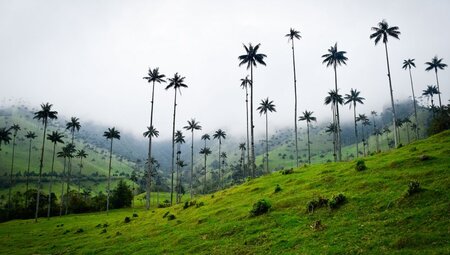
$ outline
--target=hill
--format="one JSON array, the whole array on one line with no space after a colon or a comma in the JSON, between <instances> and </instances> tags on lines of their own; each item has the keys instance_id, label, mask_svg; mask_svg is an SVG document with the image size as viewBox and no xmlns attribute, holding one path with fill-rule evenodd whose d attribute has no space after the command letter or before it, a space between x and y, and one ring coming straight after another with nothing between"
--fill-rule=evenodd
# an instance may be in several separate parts
<instances>
[{"instance_id":1,"label":"hill","mask_svg":"<svg viewBox=\"0 0 450 255\"><path fill-rule=\"evenodd\" d=\"M146 211L140 208L135 210L139 217L132 217L133 209L114 210L108 216L104 213L73 215L48 220L42 219L36 224L31 220L16 220L0 224L0 253L19 254L233 254L450 254L450 243L448 239L450 200L450 180L448 171L450 167L450 130L425 140L421 140L404 147L365 158L366 171L355 171L355 162L317 164L296 169L290 174L273 173L210 195L196 197L196 205L184 209L182 204L171 207ZM312 201L325 198L330 199L339 194L345 196L345 203L338 207L315 207L314 211L306 210ZM248 214L253 204L263 198L269 200L272 206L268 213L252 217ZM411 182L420 184L420 188L407 188ZM130 223L124 222L125 217L131 217ZM278 192L274 192L277 185L282 189Z\"/></svg>"}]
</instances>

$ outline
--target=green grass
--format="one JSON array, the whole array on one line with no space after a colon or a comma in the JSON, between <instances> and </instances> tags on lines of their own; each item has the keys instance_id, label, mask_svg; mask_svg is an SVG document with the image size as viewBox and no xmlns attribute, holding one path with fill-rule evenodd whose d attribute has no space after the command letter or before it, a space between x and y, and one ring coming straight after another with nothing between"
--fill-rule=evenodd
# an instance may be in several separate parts
<instances>
[{"instance_id":1,"label":"green grass","mask_svg":"<svg viewBox=\"0 0 450 255\"><path fill-rule=\"evenodd\" d=\"M0 254L7 254L450 254L449 232L450 188L449 170L450 166L450 130L425 140L417 141L399 149L381 153L364 159L367 169L359 172L354 169L356 162L318 164L295 169L293 174L285 175L274 173L210 195L196 197L197 203L204 202L205 206L184 208L182 204L168 208L145 210L141 207L136 209L137 218L132 218L133 209L112 210L108 216L104 212L42 219L37 224L30 220L16 220L0 224ZM320 196L328 198L340 193L346 196L347 202L338 209L320 208L309 214L306 210L307 203ZM253 204L263 197L273 204L269 213L255 217L248 216ZM423 190L411 196L405 196L409 180L418 180ZM320 230L313 230L310 225L319 220L324 227ZM162 216L168 212L175 215L176 219L170 221ZM282 192L273 193L277 184L281 186ZM123 223L126 216L131 218L131 223ZM422 155L427 155L430 160L421 160ZM95 227L107 223L108 227ZM84 232L75 233L80 227ZM105 228L107 233L101 233Z\"/></svg>"}]
</instances>

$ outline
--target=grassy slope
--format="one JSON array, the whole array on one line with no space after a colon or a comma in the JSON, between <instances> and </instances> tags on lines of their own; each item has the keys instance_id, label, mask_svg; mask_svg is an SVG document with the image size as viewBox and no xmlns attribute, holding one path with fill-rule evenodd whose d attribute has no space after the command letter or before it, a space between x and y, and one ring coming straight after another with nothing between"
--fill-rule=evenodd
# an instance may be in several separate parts
<instances>
[{"instance_id":1,"label":"grassy slope","mask_svg":"<svg viewBox=\"0 0 450 255\"><path fill-rule=\"evenodd\" d=\"M252 180L244 184L214 194L214 199L210 196L198 197L196 202L203 201L205 206L198 208L193 207L183 210L181 205L147 212L142 209L136 209L139 216L127 224L122 220L133 213L131 209L115 210L108 217L103 213L76 215L48 220L42 219L36 224L29 220L19 220L0 224L0 253L27 254L43 253L62 254L162 254L169 253L186 254L333 254L337 253L408 254L450 254L449 230L450 190L449 170L450 166L450 132L445 132L426 140L416 142L397 150L366 158L367 171L359 172L354 171L355 162L329 163L296 169L294 174L284 175L277 173ZM349 201L335 212L323 207L312 214L306 213L306 203L319 195L329 197L339 193L344 193ZM251 218L248 213L253 203L262 198L268 198L274 207L268 214ZM414 179L419 180L424 191L407 198L403 197L409 181ZM309 225L319 219L325 227L322 231L313 231ZM176 215L177 219L170 221L161 217L168 211ZM108 222L107 233L100 234L102 229L95 226ZM276 183L284 189L274 195ZM420 155L429 155L431 160L421 161ZM83 228L84 233L75 233L78 228Z\"/></svg>"}]
</instances>

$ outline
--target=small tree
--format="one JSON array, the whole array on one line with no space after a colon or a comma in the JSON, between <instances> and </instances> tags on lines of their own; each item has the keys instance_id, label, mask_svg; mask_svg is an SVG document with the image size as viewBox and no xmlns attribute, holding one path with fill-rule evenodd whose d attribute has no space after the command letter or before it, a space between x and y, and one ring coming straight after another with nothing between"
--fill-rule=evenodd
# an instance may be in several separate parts
<instances>
[{"instance_id":1,"label":"small tree","mask_svg":"<svg viewBox=\"0 0 450 255\"><path fill-rule=\"evenodd\" d=\"M133 194L131 188L122 180L120 180L118 184L112 193L111 201L113 208L119 208L130 207L133 198Z\"/></svg>"}]
</instances>

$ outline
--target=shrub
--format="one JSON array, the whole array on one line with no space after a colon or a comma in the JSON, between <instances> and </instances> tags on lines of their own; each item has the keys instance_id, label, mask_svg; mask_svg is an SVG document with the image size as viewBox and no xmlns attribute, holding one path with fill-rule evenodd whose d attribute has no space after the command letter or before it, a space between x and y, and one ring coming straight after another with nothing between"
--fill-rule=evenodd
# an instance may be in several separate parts
<instances>
[{"instance_id":1,"label":"shrub","mask_svg":"<svg viewBox=\"0 0 450 255\"><path fill-rule=\"evenodd\" d=\"M318 221L312 222L314 223L310 225L311 229L316 230L314 231L319 231L324 229L325 226L321 223L321 220L316 220Z\"/></svg>"},{"instance_id":2,"label":"shrub","mask_svg":"<svg viewBox=\"0 0 450 255\"><path fill-rule=\"evenodd\" d=\"M125 217L124 222L124 223L128 223L132 220L128 217L129 216Z\"/></svg>"},{"instance_id":3,"label":"shrub","mask_svg":"<svg viewBox=\"0 0 450 255\"><path fill-rule=\"evenodd\" d=\"M77 229L75 233L81 233L85 231L81 228L80 228L78 229Z\"/></svg>"},{"instance_id":4,"label":"shrub","mask_svg":"<svg viewBox=\"0 0 450 255\"><path fill-rule=\"evenodd\" d=\"M275 188L274 193L278 193L278 192L282 191L282 189L279 185L278 183Z\"/></svg>"},{"instance_id":5,"label":"shrub","mask_svg":"<svg viewBox=\"0 0 450 255\"><path fill-rule=\"evenodd\" d=\"M117 208L130 207L133 197L132 191L128 185L122 180L120 180L116 188L113 190L111 200L112 206L113 208Z\"/></svg>"},{"instance_id":6,"label":"shrub","mask_svg":"<svg viewBox=\"0 0 450 255\"><path fill-rule=\"evenodd\" d=\"M187 200L184 204L183 209L187 209L189 207L189 203Z\"/></svg>"},{"instance_id":7,"label":"shrub","mask_svg":"<svg viewBox=\"0 0 450 255\"><path fill-rule=\"evenodd\" d=\"M314 200L311 200L307 205L307 211L311 213L315 210L319 208L327 206L327 205L329 201L327 198L318 196L318 199Z\"/></svg>"},{"instance_id":8,"label":"shrub","mask_svg":"<svg viewBox=\"0 0 450 255\"><path fill-rule=\"evenodd\" d=\"M109 227L108 226L108 224L106 222L104 225L103 223L103 228Z\"/></svg>"},{"instance_id":9,"label":"shrub","mask_svg":"<svg viewBox=\"0 0 450 255\"><path fill-rule=\"evenodd\" d=\"M286 169L281 171L281 174L284 175L290 174L294 173L294 172L293 168L289 168L291 169Z\"/></svg>"},{"instance_id":10,"label":"shrub","mask_svg":"<svg viewBox=\"0 0 450 255\"><path fill-rule=\"evenodd\" d=\"M419 193L422 189L420 187L420 183L418 181L414 180L412 181L410 181L408 185L408 189L406 195L409 196L414 195L412 194Z\"/></svg>"},{"instance_id":11,"label":"shrub","mask_svg":"<svg viewBox=\"0 0 450 255\"><path fill-rule=\"evenodd\" d=\"M166 218L169 214L171 212L167 211L163 216L162 218Z\"/></svg>"},{"instance_id":12,"label":"shrub","mask_svg":"<svg viewBox=\"0 0 450 255\"><path fill-rule=\"evenodd\" d=\"M107 232L107 231L108 230L104 229L99 233L102 234L103 234Z\"/></svg>"},{"instance_id":13,"label":"shrub","mask_svg":"<svg viewBox=\"0 0 450 255\"><path fill-rule=\"evenodd\" d=\"M340 207L341 205L345 203L346 199L346 198L343 194L339 194L337 195L333 195L332 199L330 200L328 204L331 210L332 209L336 209Z\"/></svg>"},{"instance_id":14,"label":"shrub","mask_svg":"<svg viewBox=\"0 0 450 255\"><path fill-rule=\"evenodd\" d=\"M198 208L204 206L204 202L203 201L201 202L197 204L196 203L196 208Z\"/></svg>"},{"instance_id":15,"label":"shrub","mask_svg":"<svg viewBox=\"0 0 450 255\"><path fill-rule=\"evenodd\" d=\"M262 199L253 204L253 208L250 212L251 217L252 216L256 216L264 214L268 212L271 207L271 203L267 200L266 199Z\"/></svg>"},{"instance_id":16,"label":"shrub","mask_svg":"<svg viewBox=\"0 0 450 255\"><path fill-rule=\"evenodd\" d=\"M176 219L176 216L172 214L169 214L167 217L168 221L170 221Z\"/></svg>"},{"instance_id":17,"label":"shrub","mask_svg":"<svg viewBox=\"0 0 450 255\"><path fill-rule=\"evenodd\" d=\"M426 161L430 159L430 156L429 156L425 154L422 155L418 158L422 161Z\"/></svg>"},{"instance_id":18,"label":"shrub","mask_svg":"<svg viewBox=\"0 0 450 255\"><path fill-rule=\"evenodd\" d=\"M133 216L134 218L138 217L138 214L134 213L133 212Z\"/></svg>"},{"instance_id":19,"label":"shrub","mask_svg":"<svg viewBox=\"0 0 450 255\"><path fill-rule=\"evenodd\" d=\"M367 168L365 164L365 161L361 159L359 160L357 160L355 168L355 170L360 171L366 170Z\"/></svg>"}]
</instances>

